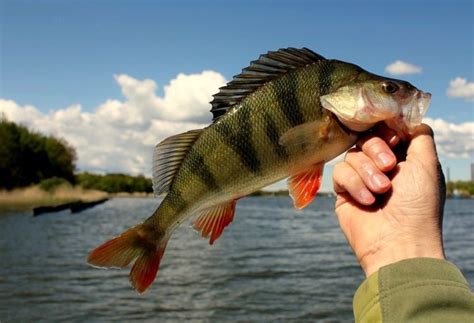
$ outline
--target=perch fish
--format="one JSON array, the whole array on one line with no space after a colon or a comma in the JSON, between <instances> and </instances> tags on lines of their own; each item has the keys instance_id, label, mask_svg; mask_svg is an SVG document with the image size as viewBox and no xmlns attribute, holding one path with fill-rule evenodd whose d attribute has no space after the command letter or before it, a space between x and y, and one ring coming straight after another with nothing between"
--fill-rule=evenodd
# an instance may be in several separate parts
<instances>
[{"instance_id":1,"label":"perch fish","mask_svg":"<svg viewBox=\"0 0 474 323\"><path fill-rule=\"evenodd\" d=\"M155 147L153 162L153 186L155 194L165 196L158 208L148 219L98 247L89 254L88 263L100 267L125 267L133 263L129 280L138 292L143 293L154 281L168 241L175 228L191 216L196 216L192 226L213 245L233 219L237 200L263 187L288 177L288 189L296 208L301 209L311 203L320 187L324 164L353 146L361 134L380 122L384 122L402 137L406 137L420 123L429 105L431 94L420 91L408 82L374 75L353 64L325 58L308 49L285 48L261 55L215 95L212 102L213 122L206 128L193 130L167 138Z\"/></svg>"}]
</instances>

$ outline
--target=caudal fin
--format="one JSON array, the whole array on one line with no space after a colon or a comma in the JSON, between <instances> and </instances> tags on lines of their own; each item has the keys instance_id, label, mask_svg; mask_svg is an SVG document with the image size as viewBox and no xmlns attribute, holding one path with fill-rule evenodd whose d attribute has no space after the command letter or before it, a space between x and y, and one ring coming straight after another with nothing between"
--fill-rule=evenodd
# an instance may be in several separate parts
<instances>
[{"instance_id":1,"label":"caudal fin","mask_svg":"<svg viewBox=\"0 0 474 323\"><path fill-rule=\"evenodd\" d=\"M147 237L144 225L141 224L130 229L118 236L104 243L91 252L88 258L88 262L93 266L122 268L128 266L131 262L136 260L130 272L130 280L132 285L139 293L143 293L152 283L155 279L167 242L167 238L157 244Z\"/></svg>"}]
</instances>

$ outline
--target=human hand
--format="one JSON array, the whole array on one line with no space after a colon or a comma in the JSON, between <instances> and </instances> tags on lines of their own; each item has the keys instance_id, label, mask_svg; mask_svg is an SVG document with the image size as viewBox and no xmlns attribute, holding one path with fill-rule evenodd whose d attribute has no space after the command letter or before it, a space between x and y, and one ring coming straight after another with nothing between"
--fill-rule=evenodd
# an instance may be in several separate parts
<instances>
[{"instance_id":1,"label":"human hand","mask_svg":"<svg viewBox=\"0 0 474 323\"><path fill-rule=\"evenodd\" d=\"M415 131L406 148L399 144L394 132L386 127L380 127L373 133L359 140L356 147L348 151L344 162L338 163L334 168L333 177L334 189L337 194L336 213L342 230L367 276L375 272L381 267L409 258L426 257L444 259L442 236L442 219L445 196L445 187L444 178L437 158L432 129L423 123Z\"/></svg>"}]
</instances>

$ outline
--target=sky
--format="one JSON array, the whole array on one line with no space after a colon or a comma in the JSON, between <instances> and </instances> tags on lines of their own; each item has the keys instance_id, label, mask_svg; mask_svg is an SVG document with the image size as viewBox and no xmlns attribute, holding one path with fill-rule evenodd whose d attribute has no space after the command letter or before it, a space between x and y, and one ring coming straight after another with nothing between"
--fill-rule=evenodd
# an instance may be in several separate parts
<instances>
[{"instance_id":1,"label":"sky","mask_svg":"<svg viewBox=\"0 0 474 323\"><path fill-rule=\"evenodd\" d=\"M324 56L354 63L373 73L404 79L421 89L433 93L431 105L425 120L434 128L440 158L445 171L449 166L451 179L469 179L474 153L474 19L473 0L418 1L171 1L12 1L0 0L0 111L10 120L21 123L37 131L65 138L78 152L78 171L115 172L151 175L151 158L154 145L168 136L208 125L211 95L262 53L284 47L307 47ZM332 168L325 169L323 190L330 190ZM280 182L275 188L284 188Z\"/></svg>"}]
</instances>

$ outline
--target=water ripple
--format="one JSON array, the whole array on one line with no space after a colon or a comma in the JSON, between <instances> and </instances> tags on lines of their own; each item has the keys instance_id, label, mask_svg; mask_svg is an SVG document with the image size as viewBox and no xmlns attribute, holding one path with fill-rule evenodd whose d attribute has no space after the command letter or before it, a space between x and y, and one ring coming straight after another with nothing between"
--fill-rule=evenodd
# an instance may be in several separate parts
<instances>
[{"instance_id":1,"label":"water ripple","mask_svg":"<svg viewBox=\"0 0 474 323\"><path fill-rule=\"evenodd\" d=\"M62 321L92 321L189 322L310 321L335 322L352 320L352 295L364 277L340 230L333 212L334 199L318 197L317 201L301 212L294 212L289 198L270 197L264 198L254 197L239 201L235 219L215 245L211 246L203 240L187 225L178 228L170 241L156 282L146 294L139 295L131 289L128 280L128 270L100 270L86 265L87 252L98 244L146 218L160 201L155 199L117 199L72 217L66 212L34 218L28 213L8 214L0 216L0 252L2 256L0 267L0 318L1 322L32 321L39 322ZM472 231L474 201L447 201L444 230L447 255L463 272L470 283L474 283L474 253Z\"/></svg>"}]
</instances>

